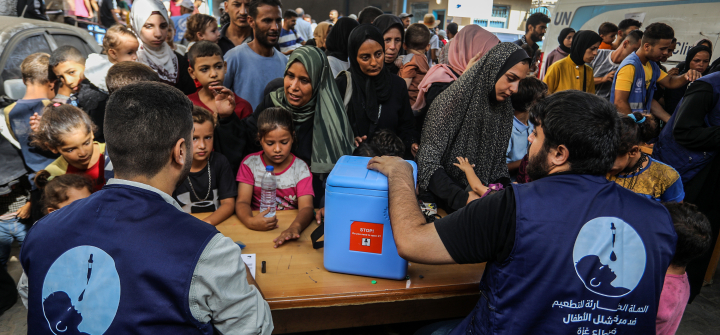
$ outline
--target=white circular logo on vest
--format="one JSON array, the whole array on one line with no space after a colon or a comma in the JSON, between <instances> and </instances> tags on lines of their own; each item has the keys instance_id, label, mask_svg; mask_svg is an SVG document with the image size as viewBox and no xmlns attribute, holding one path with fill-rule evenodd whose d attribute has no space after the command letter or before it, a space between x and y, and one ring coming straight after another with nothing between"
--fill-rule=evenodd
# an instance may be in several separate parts
<instances>
[{"instance_id":1,"label":"white circular logo on vest","mask_svg":"<svg viewBox=\"0 0 720 335\"><path fill-rule=\"evenodd\" d=\"M642 278L646 265L646 253L644 245L636 230L621 219L613 217L600 217L587 222L580 231L576 239L573 251L573 260L576 272L587 289L599 295L610 297L618 297L626 295L636 287Z\"/></svg>"},{"instance_id":2,"label":"white circular logo on vest","mask_svg":"<svg viewBox=\"0 0 720 335\"><path fill-rule=\"evenodd\" d=\"M120 297L120 280L113 258L104 251L94 246L78 246L67 251L57 258L48 271L43 282L42 297L42 306L44 315L53 334L87 334L91 335L102 334L108 329L115 317L118 308Z\"/></svg>"},{"instance_id":3,"label":"white circular logo on vest","mask_svg":"<svg viewBox=\"0 0 720 335\"><path fill-rule=\"evenodd\" d=\"M636 84L635 84L638 88L642 87L643 83L642 79L638 78L636 81Z\"/></svg>"}]
</instances>

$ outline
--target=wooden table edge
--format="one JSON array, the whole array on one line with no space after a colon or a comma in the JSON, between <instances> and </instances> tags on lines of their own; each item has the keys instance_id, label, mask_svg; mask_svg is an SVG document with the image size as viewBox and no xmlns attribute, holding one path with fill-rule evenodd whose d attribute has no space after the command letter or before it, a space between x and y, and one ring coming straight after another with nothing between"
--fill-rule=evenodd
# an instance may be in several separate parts
<instances>
[{"instance_id":1,"label":"wooden table edge","mask_svg":"<svg viewBox=\"0 0 720 335\"><path fill-rule=\"evenodd\" d=\"M318 296L305 296L286 298L279 298L267 300L271 310L280 310L302 308L314 308L338 306L363 305L390 302L429 299L439 299L472 295L477 295L479 292L479 283L469 283L465 284L425 287L412 289L399 289L365 292L333 294Z\"/></svg>"}]
</instances>

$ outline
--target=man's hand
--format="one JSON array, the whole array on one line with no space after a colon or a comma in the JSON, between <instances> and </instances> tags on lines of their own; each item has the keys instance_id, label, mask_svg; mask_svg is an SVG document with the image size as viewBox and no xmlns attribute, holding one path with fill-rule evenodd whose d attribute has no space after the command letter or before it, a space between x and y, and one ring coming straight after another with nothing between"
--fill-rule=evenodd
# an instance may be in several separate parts
<instances>
[{"instance_id":1,"label":"man's hand","mask_svg":"<svg viewBox=\"0 0 720 335\"><path fill-rule=\"evenodd\" d=\"M325 213L324 207L316 211L316 223L319 225L322 221L324 217L324 211Z\"/></svg>"},{"instance_id":2,"label":"man's hand","mask_svg":"<svg viewBox=\"0 0 720 335\"><path fill-rule=\"evenodd\" d=\"M612 82L614 78L616 71L612 71L608 73L602 78L602 82L604 83L608 82Z\"/></svg>"},{"instance_id":3,"label":"man's hand","mask_svg":"<svg viewBox=\"0 0 720 335\"><path fill-rule=\"evenodd\" d=\"M419 144L417 143L413 143L411 146L411 152L413 156L416 156L419 149Z\"/></svg>"},{"instance_id":4,"label":"man's hand","mask_svg":"<svg viewBox=\"0 0 720 335\"><path fill-rule=\"evenodd\" d=\"M391 156L384 156L380 157L375 157L370 160L367 167L369 169L377 171L381 173L386 176L388 176L392 173L397 172L409 173L412 176L412 168L409 163L408 163L399 157Z\"/></svg>"},{"instance_id":5,"label":"man's hand","mask_svg":"<svg viewBox=\"0 0 720 335\"><path fill-rule=\"evenodd\" d=\"M248 228L259 231L266 231L275 229L278 227L277 224L278 223L277 216L275 216L268 218L264 217L270 212L270 209L266 209L266 210L252 217L247 224Z\"/></svg>"},{"instance_id":6,"label":"man's hand","mask_svg":"<svg viewBox=\"0 0 720 335\"><path fill-rule=\"evenodd\" d=\"M215 103L219 118L224 118L230 116L235 111L236 104L233 91L223 86L210 86L209 88L214 95Z\"/></svg>"},{"instance_id":7,"label":"man's hand","mask_svg":"<svg viewBox=\"0 0 720 335\"><path fill-rule=\"evenodd\" d=\"M679 68L673 68L668 71L667 72L668 75L674 76L679 74Z\"/></svg>"},{"instance_id":8,"label":"man's hand","mask_svg":"<svg viewBox=\"0 0 720 335\"><path fill-rule=\"evenodd\" d=\"M686 72L685 75L685 79L689 81L690 82L692 82L701 77L702 77L702 74L695 70L691 69Z\"/></svg>"},{"instance_id":9,"label":"man's hand","mask_svg":"<svg viewBox=\"0 0 720 335\"><path fill-rule=\"evenodd\" d=\"M299 239L300 237L300 232L298 228L293 223L289 228L284 231L276 238L272 241L275 243L274 248L277 248L284 243L291 240Z\"/></svg>"}]
</instances>

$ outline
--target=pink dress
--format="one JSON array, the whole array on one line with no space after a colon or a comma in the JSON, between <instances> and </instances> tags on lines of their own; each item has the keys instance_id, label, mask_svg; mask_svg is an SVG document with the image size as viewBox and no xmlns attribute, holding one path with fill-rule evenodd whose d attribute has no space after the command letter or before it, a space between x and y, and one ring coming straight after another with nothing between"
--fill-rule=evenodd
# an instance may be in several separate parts
<instances>
[{"instance_id":1,"label":"pink dress","mask_svg":"<svg viewBox=\"0 0 720 335\"><path fill-rule=\"evenodd\" d=\"M75 0L75 8L74 15L80 17L89 17L89 12L85 5L84 0Z\"/></svg>"},{"instance_id":2,"label":"pink dress","mask_svg":"<svg viewBox=\"0 0 720 335\"><path fill-rule=\"evenodd\" d=\"M302 160L291 154L292 163L283 171L275 171L277 187L276 194L277 210L298 209L298 198L305 195L315 196L312 185L312 175L306 163ZM263 151L249 155L242 161L237 177L237 181L254 186L251 206L252 210L259 210L261 195L261 185L265 170L266 163L265 163L262 155Z\"/></svg>"},{"instance_id":3,"label":"pink dress","mask_svg":"<svg viewBox=\"0 0 720 335\"><path fill-rule=\"evenodd\" d=\"M690 294L690 287L686 273L682 275L666 274L658 308L658 312L656 320L656 335L671 335L675 333L679 325L688 302Z\"/></svg>"}]
</instances>

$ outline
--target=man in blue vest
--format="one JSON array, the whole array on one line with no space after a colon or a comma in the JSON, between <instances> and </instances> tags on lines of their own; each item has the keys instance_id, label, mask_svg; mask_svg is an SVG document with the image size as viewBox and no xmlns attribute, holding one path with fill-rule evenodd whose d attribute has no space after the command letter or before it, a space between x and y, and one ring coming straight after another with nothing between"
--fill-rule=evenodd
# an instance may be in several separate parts
<instances>
[{"instance_id":1,"label":"man in blue vest","mask_svg":"<svg viewBox=\"0 0 720 335\"><path fill-rule=\"evenodd\" d=\"M610 99L621 113L628 114L632 112L651 113L666 122L670 116L657 102L653 102L653 97L658 84L669 89L675 89L683 86L701 77L700 73L694 70L690 70L683 75L671 76L661 69L657 62L663 58L669 56L670 47L674 38L674 29L666 24L657 22L649 25L643 34L641 46L637 51L624 59L620 65L613 80Z\"/></svg>"},{"instance_id":2,"label":"man in blue vest","mask_svg":"<svg viewBox=\"0 0 720 335\"><path fill-rule=\"evenodd\" d=\"M107 148L114 164L115 177L100 191L85 199L77 201L40 219L29 232L21 251L21 261L28 283L28 334L211 334L216 330L223 334L270 334L273 328L270 310L241 258L241 249L211 226L185 213L171 196L177 184L188 176L192 160L192 103L181 91L168 85L152 82L140 82L119 89L110 96L107 106L105 125Z\"/></svg>"},{"instance_id":3,"label":"man in blue vest","mask_svg":"<svg viewBox=\"0 0 720 335\"><path fill-rule=\"evenodd\" d=\"M710 250L714 249L720 227L720 208L716 205L720 195L720 141L720 72L716 72L701 78L689 85L685 95L667 124L663 129L653 151L653 157L675 168L681 176L686 194L685 201L695 204L709 219L713 229L712 242ZM708 252L699 258L690 262L687 267L688 277L691 287L690 302L699 294L713 252Z\"/></svg>"},{"instance_id":4,"label":"man in blue vest","mask_svg":"<svg viewBox=\"0 0 720 335\"><path fill-rule=\"evenodd\" d=\"M553 94L533 107L530 117L536 128L531 136L528 171L534 182L516 185L482 197L456 212L427 225L415 199L411 167L402 160L389 157L374 157L367 166L389 176L389 212L397 250L402 257L414 262L436 264L487 262L480 286L481 298L467 319L444 325L444 331L428 332L434 334L466 334L654 334L656 314L666 271L675 250L676 237L670 216L663 206L606 180L605 175L613 165L619 144L619 118L612 104L594 95L571 90Z\"/></svg>"}]
</instances>

